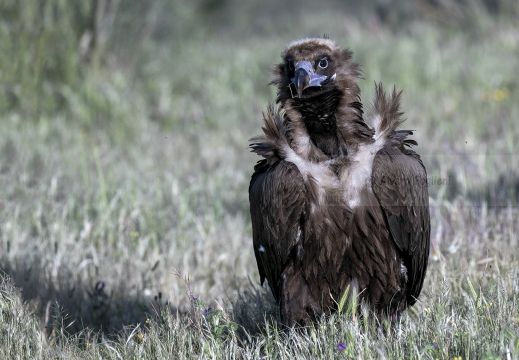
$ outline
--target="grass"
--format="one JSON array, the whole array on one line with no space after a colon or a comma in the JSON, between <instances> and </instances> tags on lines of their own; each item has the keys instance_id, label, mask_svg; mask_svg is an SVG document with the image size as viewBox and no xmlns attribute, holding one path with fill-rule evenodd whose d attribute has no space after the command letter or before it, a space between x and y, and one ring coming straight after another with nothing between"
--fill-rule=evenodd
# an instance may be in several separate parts
<instances>
[{"instance_id":1,"label":"grass","mask_svg":"<svg viewBox=\"0 0 519 360\"><path fill-rule=\"evenodd\" d=\"M480 11L467 12L477 20L451 18L447 26L425 10L408 19L403 8L399 24L378 21L369 7L349 12L333 1L327 9L304 3L298 12L289 7L271 16L272 3L260 7L230 1L225 8L211 10L203 1L179 10L164 5L153 35L141 44L124 39L124 27L139 17L125 12L115 36L121 39L100 68L90 69L75 57L74 42L68 38L58 48L48 47L56 35L65 36L48 21L39 36L21 37L28 50L12 48L0 55L3 70L16 63L19 79L9 71L0 72L0 120L3 124L0 139L0 358L325 358L486 359L519 357L519 207L517 104L519 31L505 11L492 16ZM430 265L419 303L399 318L377 323L362 310L346 306L343 312L301 331L282 329L267 285L261 288L253 255L247 189L255 158L247 149L248 138L260 133L261 113L274 98L268 68L278 61L283 46L293 39L324 34L351 48L365 75L360 82L366 109L374 93L374 81L403 90L406 126L417 130L416 137L431 180L432 247ZM32 68L36 48L49 58L55 50L66 63L62 80L56 80L56 66L45 79L45 61ZM13 33L8 31L17 21L1 21L0 39L4 45ZM38 12L27 8L21 16L29 18ZM252 12L258 16L246 22L243 15ZM38 70L38 83L31 83L34 69ZM30 47L42 38L46 47ZM65 3L57 2L58 9L66 11ZM63 18L60 27L72 23Z\"/></svg>"}]
</instances>

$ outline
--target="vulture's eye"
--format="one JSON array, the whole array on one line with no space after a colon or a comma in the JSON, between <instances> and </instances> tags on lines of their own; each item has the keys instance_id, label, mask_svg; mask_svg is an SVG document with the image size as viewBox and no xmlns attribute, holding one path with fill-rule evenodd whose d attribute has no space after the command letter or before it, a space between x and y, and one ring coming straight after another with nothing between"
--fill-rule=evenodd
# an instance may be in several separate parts
<instances>
[{"instance_id":1,"label":"vulture's eye","mask_svg":"<svg viewBox=\"0 0 519 360\"><path fill-rule=\"evenodd\" d=\"M290 71L294 70L294 66L292 61L287 61L286 66L286 68Z\"/></svg>"},{"instance_id":2,"label":"vulture's eye","mask_svg":"<svg viewBox=\"0 0 519 360\"><path fill-rule=\"evenodd\" d=\"M328 67L329 63L328 64L328 59L325 57L320 60L318 64L319 68L324 69L326 69Z\"/></svg>"}]
</instances>

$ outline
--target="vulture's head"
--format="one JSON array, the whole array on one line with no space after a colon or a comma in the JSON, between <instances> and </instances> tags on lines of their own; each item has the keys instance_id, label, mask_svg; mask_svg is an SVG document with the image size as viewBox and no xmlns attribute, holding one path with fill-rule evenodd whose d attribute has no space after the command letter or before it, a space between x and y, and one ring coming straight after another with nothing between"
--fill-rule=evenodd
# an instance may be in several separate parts
<instances>
[{"instance_id":1,"label":"vulture's head","mask_svg":"<svg viewBox=\"0 0 519 360\"><path fill-rule=\"evenodd\" d=\"M307 100L314 101L326 94L332 93L336 96L349 95L356 100L360 92L356 80L360 75L360 70L358 65L352 61L352 53L349 49L343 50L333 41L323 38L309 38L289 43L281 55L282 61L275 70L276 78L272 83L278 86L278 101L283 105L289 99L296 99L300 102Z\"/></svg>"},{"instance_id":2,"label":"vulture's head","mask_svg":"<svg viewBox=\"0 0 519 360\"><path fill-rule=\"evenodd\" d=\"M315 146L326 156L333 156L343 153L348 141L351 123L362 122L362 105L360 101L360 90L357 84L357 80L360 75L360 68L352 59L352 52L348 49L343 50L335 42L325 38L309 38L291 42L284 50L281 55L282 61L274 70L275 78L272 82L278 89L276 101L287 113L286 121L291 122L293 128L296 121L302 120L301 125L306 129L301 132L307 133Z\"/></svg>"}]
</instances>

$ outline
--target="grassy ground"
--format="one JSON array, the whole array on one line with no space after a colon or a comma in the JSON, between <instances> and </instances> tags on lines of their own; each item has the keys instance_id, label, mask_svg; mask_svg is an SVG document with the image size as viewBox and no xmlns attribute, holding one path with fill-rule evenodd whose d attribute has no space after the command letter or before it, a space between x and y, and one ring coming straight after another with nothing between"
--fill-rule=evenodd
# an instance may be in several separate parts
<instances>
[{"instance_id":1,"label":"grassy ground","mask_svg":"<svg viewBox=\"0 0 519 360\"><path fill-rule=\"evenodd\" d=\"M518 155L519 31L511 15L519 12L512 2L501 1L504 10L489 16L480 6L436 8L423 1L420 9L398 9L388 18L377 16L370 6L352 11L331 0L324 8L312 3L287 6L276 12L270 1L261 7L229 1L223 9L212 9L209 1L155 12L158 24L151 37L137 47L118 45L99 68L84 69L65 42L59 45L71 53L58 59L72 59L61 82L29 73L38 67L34 35L18 38L24 49L17 50L9 22L1 21L0 40L8 51L1 53L0 102L2 129L0 137L0 358L417 358L434 359L519 358L519 160ZM247 188L256 158L247 149L249 137L260 133L261 113L274 98L269 69L277 61L284 45L294 39L325 34L352 49L365 74L360 83L366 109L373 95L375 81L404 90L405 127L416 129L416 138L431 180L432 249L429 269L420 302L401 317L380 324L349 308L330 319L323 319L315 329L282 331L277 321L277 310L267 287L260 288L252 247ZM52 36L66 36L55 30L44 33L45 49L54 50ZM122 30L131 19L131 13L118 24ZM50 59L40 69L54 69Z\"/></svg>"}]
</instances>

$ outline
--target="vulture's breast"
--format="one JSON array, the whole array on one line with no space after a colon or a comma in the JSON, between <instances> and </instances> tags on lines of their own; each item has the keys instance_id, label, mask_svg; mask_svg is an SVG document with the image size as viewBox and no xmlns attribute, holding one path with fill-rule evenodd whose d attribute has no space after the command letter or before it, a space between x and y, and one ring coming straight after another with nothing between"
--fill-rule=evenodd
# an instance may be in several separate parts
<instances>
[{"instance_id":1,"label":"vulture's breast","mask_svg":"<svg viewBox=\"0 0 519 360\"><path fill-rule=\"evenodd\" d=\"M349 166L344 167L340 174L340 181L343 187L344 193L344 200L350 209L353 209L362 204L362 195L366 192L364 191L372 192L372 183L373 161L378 151L382 148L383 144L377 141L372 143L359 145L358 151L352 156Z\"/></svg>"},{"instance_id":2,"label":"vulture's breast","mask_svg":"<svg viewBox=\"0 0 519 360\"><path fill-rule=\"evenodd\" d=\"M337 199L342 199L342 203L352 210L361 205L362 205L362 197L372 193L372 186L371 186L373 162L378 151L383 147L384 143L378 140L370 143L360 144L356 153L349 157L344 159L338 158L326 161L318 162L313 162L303 157L287 146L285 150L287 156L284 161L290 162L296 165L304 180L308 188L315 193L313 197L318 200L319 205L325 205L328 199L332 198L336 206ZM336 171L337 166L339 167L339 171Z\"/></svg>"}]
</instances>

